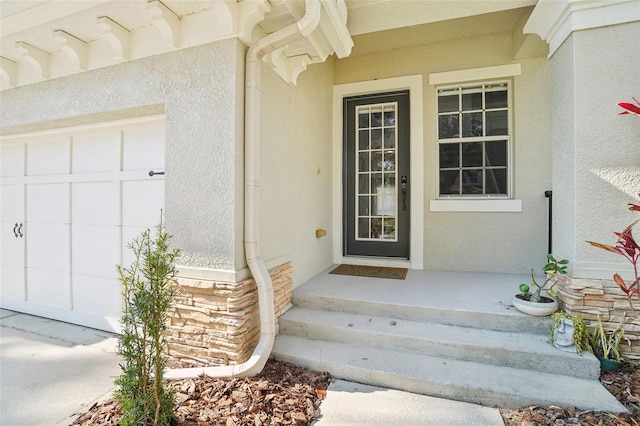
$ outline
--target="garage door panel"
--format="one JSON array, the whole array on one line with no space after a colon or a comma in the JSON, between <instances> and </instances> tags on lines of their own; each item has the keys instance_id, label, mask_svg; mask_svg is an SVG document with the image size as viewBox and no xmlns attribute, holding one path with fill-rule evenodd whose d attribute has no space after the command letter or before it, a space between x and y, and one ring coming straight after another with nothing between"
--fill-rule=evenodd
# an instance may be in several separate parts
<instances>
[{"instance_id":1,"label":"garage door panel","mask_svg":"<svg viewBox=\"0 0 640 426\"><path fill-rule=\"evenodd\" d=\"M116 264L119 262L119 229L114 226L78 225L74 224L72 227L72 267L74 273L90 276L108 278L117 278Z\"/></svg>"},{"instance_id":2,"label":"garage door panel","mask_svg":"<svg viewBox=\"0 0 640 426\"><path fill-rule=\"evenodd\" d=\"M23 266L3 265L0 274L0 299L4 305L8 304L12 304L16 302L22 302L26 300L25 281L25 269Z\"/></svg>"},{"instance_id":3,"label":"garage door panel","mask_svg":"<svg viewBox=\"0 0 640 426\"><path fill-rule=\"evenodd\" d=\"M65 183L57 183L53 184L29 184L26 188L26 197L28 208L26 217L29 227L34 223L65 224L69 222L69 184Z\"/></svg>"},{"instance_id":4,"label":"garage door panel","mask_svg":"<svg viewBox=\"0 0 640 426\"><path fill-rule=\"evenodd\" d=\"M49 306L53 306L65 309L71 309L71 297L70 276L68 272L62 272L30 268L27 272L27 301Z\"/></svg>"},{"instance_id":5,"label":"garage door panel","mask_svg":"<svg viewBox=\"0 0 640 426\"><path fill-rule=\"evenodd\" d=\"M118 171L120 168L120 131L111 131L106 133L80 135L73 138L72 153L72 173L78 173Z\"/></svg>"},{"instance_id":6,"label":"garage door panel","mask_svg":"<svg viewBox=\"0 0 640 426\"><path fill-rule=\"evenodd\" d=\"M164 167L164 155L165 137L164 126L159 126L155 124L145 123L125 130L123 133L123 170L150 170Z\"/></svg>"},{"instance_id":7,"label":"garage door panel","mask_svg":"<svg viewBox=\"0 0 640 426\"><path fill-rule=\"evenodd\" d=\"M0 257L2 265L7 265L24 266L24 234L26 231L24 221L24 185L0 185Z\"/></svg>"},{"instance_id":8,"label":"garage door panel","mask_svg":"<svg viewBox=\"0 0 640 426\"><path fill-rule=\"evenodd\" d=\"M14 223L23 221L24 217L24 185L19 185L8 184L4 185L0 185L0 220L8 222L14 222Z\"/></svg>"},{"instance_id":9,"label":"garage door panel","mask_svg":"<svg viewBox=\"0 0 640 426\"><path fill-rule=\"evenodd\" d=\"M24 144L10 144L0 146L0 177L15 177L24 176Z\"/></svg>"},{"instance_id":10,"label":"garage door panel","mask_svg":"<svg viewBox=\"0 0 640 426\"><path fill-rule=\"evenodd\" d=\"M161 214L164 202L164 182L162 178L155 177L142 181L128 181L122 183L122 222L123 226L138 226L147 227L151 224L152 226L160 222Z\"/></svg>"},{"instance_id":11,"label":"garage door panel","mask_svg":"<svg viewBox=\"0 0 640 426\"><path fill-rule=\"evenodd\" d=\"M70 137L45 140L41 140L37 142L31 142L27 144L27 175L32 176L37 176L69 173L70 169Z\"/></svg>"},{"instance_id":12,"label":"garage door panel","mask_svg":"<svg viewBox=\"0 0 640 426\"><path fill-rule=\"evenodd\" d=\"M27 267L53 271L57 271L69 273L70 269L69 261L70 251L69 225L63 224L52 224L30 223L28 229L28 236L26 260Z\"/></svg>"},{"instance_id":13,"label":"garage door panel","mask_svg":"<svg viewBox=\"0 0 640 426\"><path fill-rule=\"evenodd\" d=\"M77 224L116 225L119 220L119 213L118 185L111 182L84 182L82 183L73 183L71 191L72 207L72 223Z\"/></svg>"},{"instance_id":14,"label":"garage door panel","mask_svg":"<svg viewBox=\"0 0 640 426\"><path fill-rule=\"evenodd\" d=\"M74 274L72 275L73 289L73 307L74 311L85 312L91 313L96 316L119 317L121 309L121 297L120 284L118 280Z\"/></svg>"}]
</instances>

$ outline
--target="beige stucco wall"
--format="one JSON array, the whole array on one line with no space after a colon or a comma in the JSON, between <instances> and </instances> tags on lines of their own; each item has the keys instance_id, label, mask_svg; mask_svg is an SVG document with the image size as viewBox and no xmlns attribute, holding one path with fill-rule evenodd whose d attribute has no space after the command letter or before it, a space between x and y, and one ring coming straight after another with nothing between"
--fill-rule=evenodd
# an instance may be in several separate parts
<instances>
[{"instance_id":1,"label":"beige stucco wall","mask_svg":"<svg viewBox=\"0 0 640 426\"><path fill-rule=\"evenodd\" d=\"M331 137L333 62L331 57L327 62L310 66L299 76L296 87L289 86L264 64L262 75L262 90L261 205L262 209L261 230L263 257L267 260L281 257L290 258L293 264L294 284L299 285L330 265L332 242L331 228L332 142ZM316 238L315 229L327 230L327 237Z\"/></svg>"},{"instance_id":2,"label":"beige stucco wall","mask_svg":"<svg viewBox=\"0 0 640 426\"><path fill-rule=\"evenodd\" d=\"M242 184L238 190L236 183L242 181L243 144L241 121L243 105L243 61L244 47L238 40L228 40L137 60L105 68L3 91L0 126L3 133L18 133L98 122L164 112L166 116L166 142L165 209L167 230L174 235L173 243L182 250L181 264L223 270L233 270L245 259L236 255L242 248L242 228L238 223L238 212L242 213Z\"/></svg>"},{"instance_id":3,"label":"beige stucco wall","mask_svg":"<svg viewBox=\"0 0 640 426\"><path fill-rule=\"evenodd\" d=\"M541 266L547 251L547 201L543 192L551 188L550 139L550 109L548 60L544 57L520 60L522 74L513 78L514 148L514 197L522 201L522 213L495 213L429 212L429 201L436 198L436 148L435 87L428 84L428 75L432 73L509 64L513 63L512 33L504 33L451 41L347 58L336 62L335 84L382 78L420 74L424 76L424 182L425 206L424 263L426 269L508 272L526 272L531 268Z\"/></svg>"},{"instance_id":4,"label":"beige stucco wall","mask_svg":"<svg viewBox=\"0 0 640 426\"><path fill-rule=\"evenodd\" d=\"M626 209L627 203L637 202L637 195L640 191L640 117L619 114L618 102L632 102L632 96L640 98L640 81L636 72L640 67L640 44L628 42L640 33L640 22L574 32L555 53L551 58L553 83L554 125L553 129L554 163L554 189L562 197L554 204L557 220L554 229L564 256L572 260L578 277L610 278L611 274L603 271L609 270L627 269L627 262L622 258L592 247L583 241L590 240L615 243L614 231L620 231L639 216Z\"/></svg>"}]
</instances>

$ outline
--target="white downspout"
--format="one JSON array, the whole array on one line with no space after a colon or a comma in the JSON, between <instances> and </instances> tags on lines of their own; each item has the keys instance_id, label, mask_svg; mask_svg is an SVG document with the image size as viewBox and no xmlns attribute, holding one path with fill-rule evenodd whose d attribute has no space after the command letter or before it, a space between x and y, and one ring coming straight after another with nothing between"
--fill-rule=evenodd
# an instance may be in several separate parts
<instances>
[{"instance_id":1,"label":"white downspout","mask_svg":"<svg viewBox=\"0 0 640 426\"><path fill-rule=\"evenodd\" d=\"M168 369L163 376L167 380L194 378L204 374L210 377L248 377L261 372L271 353L275 336L275 317L272 281L260 253L259 239L260 219L259 197L260 157L260 122L261 116L260 103L261 99L260 92L261 61L264 55L312 33L320 23L321 7L319 0L305 0L306 9L305 14L301 20L261 39L251 45L246 55L245 96L245 228L245 252L247 263L256 283L258 294L258 305L260 316L260 337L253 353L247 361L239 365Z\"/></svg>"}]
</instances>

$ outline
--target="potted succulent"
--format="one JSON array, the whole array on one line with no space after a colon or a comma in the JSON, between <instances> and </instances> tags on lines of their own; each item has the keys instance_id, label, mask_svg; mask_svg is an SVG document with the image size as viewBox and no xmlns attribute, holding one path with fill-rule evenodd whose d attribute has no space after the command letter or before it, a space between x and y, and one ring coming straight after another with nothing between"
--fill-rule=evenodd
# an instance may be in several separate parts
<instances>
[{"instance_id":1,"label":"potted succulent","mask_svg":"<svg viewBox=\"0 0 640 426\"><path fill-rule=\"evenodd\" d=\"M519 285L520 294L516 294L512 300L513 305L520 311L527 314L537 316L547 316L558 310L558 303L555 297L554 287L557 283L558 275L563 275L567 273L567 266L569 261L565 259L561 260L557 260L552 254L547 254L547 263L543 269L546 275L546 279L542 285L537 283L532 268L531 275L532 280L530 284L523 283ZM548 292L548 296L542 295L543 290ZM536 290L531 292L532 287Z\"/></svg>"},{"instance_id":2,"label":"potted succulent","mask_svg":"<svg viewBox=\"0 0 640 426\"><path fill-rule=\"evenodd\" d=\"M569 314L563 311L552 313L550 328L551 337L550 342L555 347L561 350L570 352L574 351L580 355L584 349L591 351L590 340L590 335L584 321L581 317Z\"/></svg>"},{"instance_id":3,"label":"potted succulent","mask_svg":"<svg viewBox=\"0 0 640 426\"><path fill-rule=\"evenodd\" d=\"M600 361L601 368L606 371L611 371L620 367L624 361L620 351L620 344L624 336L624 331L623 327L624 317L616 328L610 332L605 332L599 316L594 330L590 334L589 339L589 343L592 351Z\"/></svg>"}]
</instances>

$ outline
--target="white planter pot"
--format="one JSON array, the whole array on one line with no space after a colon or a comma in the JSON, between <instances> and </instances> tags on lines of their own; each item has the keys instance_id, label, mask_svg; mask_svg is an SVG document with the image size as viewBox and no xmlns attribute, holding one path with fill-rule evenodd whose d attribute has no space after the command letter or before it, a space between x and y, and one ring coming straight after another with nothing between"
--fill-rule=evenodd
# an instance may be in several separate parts
<instances>
[{"instance_id":1,"label":"white planter pot","mask_svg":"<svg viewBox=\"0 0 640 426\"><path fill-rule=\"evenodd\" d=\"M558 304L557 300L549 298L554 302L542 303L536 303L524 300L517 297L520 295L515 295L512 300L513 305L521 312L534 316L546 316L550 315L558 310Z\"/></svg>"}]
</instances>

